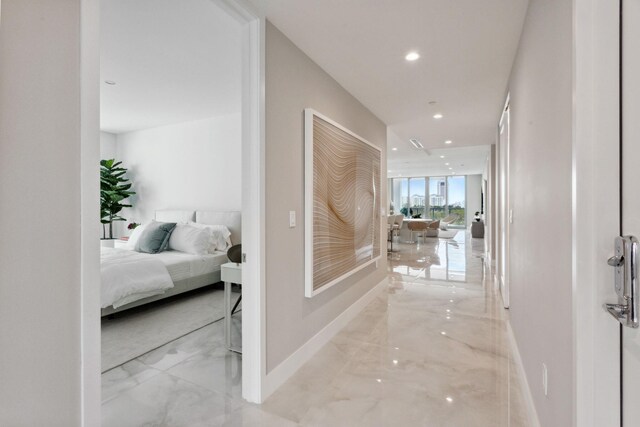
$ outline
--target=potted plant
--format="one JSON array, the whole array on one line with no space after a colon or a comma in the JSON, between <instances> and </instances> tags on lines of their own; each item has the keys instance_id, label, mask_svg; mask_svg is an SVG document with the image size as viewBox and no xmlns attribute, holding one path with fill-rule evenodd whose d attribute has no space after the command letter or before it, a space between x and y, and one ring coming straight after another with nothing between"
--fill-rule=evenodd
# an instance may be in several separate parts
<instances>
[{"instance_id":1,"label":"potted plant","mask_svg":"<svg viewBox=\"0 0 640 427\"><path fill-rule=\"evenodd\" d=\"M127 169L120 166L123 162L116 162L115 159L100 160L100 208L101 222L103 226L103 239L113 239L113 221L123 221L127 220L119 215L123 208L132 206L133 205L123 203L124 200L137 193L130 191L132 185L125 176ZM107 236L106 227L107 223L109 231Z\"/></svg>"}]
</instances>

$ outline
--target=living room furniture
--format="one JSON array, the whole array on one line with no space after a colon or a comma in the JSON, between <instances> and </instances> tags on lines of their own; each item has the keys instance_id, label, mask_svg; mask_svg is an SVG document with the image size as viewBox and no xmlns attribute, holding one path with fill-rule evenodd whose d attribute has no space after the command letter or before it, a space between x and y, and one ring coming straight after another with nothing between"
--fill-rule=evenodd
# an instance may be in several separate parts
<instances>
[{"instance_id":1,"label":"living room furniture","mask_svg":"<svg viewBox=\"0 0 640 427\"><path fill-rule=\"evenodd\" d=\"M412 221L408 222L407 226L410 231L411 239L410 243L417 243L414 240L414 233L418 233L422 236L424 241L425 234L427 230L430 223L423 221Z\"/></svg>"},{"instance_id":2,"label":"living room furniture","mask_svg":"<svg viewBox=\"0 0 640 427\"><path fill-rule=\"evenodd\" d=\"M471 237L474 238L484 238L485 229L484 225L484 221L480 220L482 221L476 221L472 222L471 227Z\"/></svg>"},{"instance_id":3,"label":"living room furniture","mask_svg":"<svg viewBox=\"0 0 640 427\"><path fill-rule=\"evenodd\" d=\"M242 264L238 264L233 262L226 263L221 266L221 278L224 283L224 294L225 316L225 343L228 350L241 354L242 350L236 347L232 347L231 340L231 333L232 309L231 302L232 284L235 283L242 286Z\"/></svg>"},{"instance_id":4,"label":"living room furniture","mask_svg":"<svg viewBox=\"0 0 640 427\"><path fill-rule=\"evenodd\" d=\"M440 220L440 225L439 225L442 230L447 230L449 225L453 223L459 219L459 215L455 214L451 214Z\"/></svg>"},{"instance_id":5,"label":"living room furniture","mask_svg":"<svg viewBox=\"0 0 640 427\"><path fill-rule=\"evenodd\" d=\"M438 237L441 224L441 220L437 220L428 224L427 229L426 227L425 235L428 237Z\"/></svg>"}]
</instances>

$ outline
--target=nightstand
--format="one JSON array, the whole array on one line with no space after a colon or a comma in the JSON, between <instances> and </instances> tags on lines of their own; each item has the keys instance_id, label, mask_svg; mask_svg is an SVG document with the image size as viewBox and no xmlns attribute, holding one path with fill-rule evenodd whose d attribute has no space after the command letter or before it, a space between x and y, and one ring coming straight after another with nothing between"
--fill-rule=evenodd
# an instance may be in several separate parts
<instances>
[{"instance_id":1,"label":"nightstand","mask_svg":"<svg viewBox=\"0 0 640 427\"><path fill-rule=\"evenodd\" d=\"M224 292L225 314L225 341L227 349L239 353L243 352L239 349L231 347L231 323L232 319L231 295L231 288L233 283L241 285L242 283L242 264L241 264L231 262L221 265L221 280L224 281Z\"/></svg>"}]
</instances>

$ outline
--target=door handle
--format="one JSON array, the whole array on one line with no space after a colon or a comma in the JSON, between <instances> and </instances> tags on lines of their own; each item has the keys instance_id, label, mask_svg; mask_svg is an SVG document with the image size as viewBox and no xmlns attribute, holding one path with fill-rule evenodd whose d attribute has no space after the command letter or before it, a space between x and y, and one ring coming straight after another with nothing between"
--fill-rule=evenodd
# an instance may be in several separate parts
<instances>
[{"instance_id":1,"label":"door handle","mask_svg":"<svg viewBox=\"0 0 640 427\"><path fill-rule=\"evenodd\" d=\"M640 304L639 297L638 264L638 239L633 236L620 236L615 238L615 255L609 258L607 264L615 268L615 290L618 297L618 302L614 304L604 304L604 309L608 312L618 321L625 326L637 329L640 324L639 313Z\"/></svg>"}]
</instances>

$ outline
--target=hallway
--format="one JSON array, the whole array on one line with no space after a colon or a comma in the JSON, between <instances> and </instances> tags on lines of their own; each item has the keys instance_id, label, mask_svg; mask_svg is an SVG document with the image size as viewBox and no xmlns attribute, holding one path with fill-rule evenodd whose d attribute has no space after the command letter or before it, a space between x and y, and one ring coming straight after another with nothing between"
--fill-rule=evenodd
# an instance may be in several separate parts
<instances>
[{"instance_id":1,"label":"hallway","mask_svg":"<svg viewBox=\"0 0 640 427\"><path fill-rule=\"evenodd\" d=\"M431 239L419 244L394 244L394 252L389 255L389 287L291 379L264 403L263 410L306 426L492 426L526 426L526 416L519 380L512 358L506 323L506 313L483 264L483 240L472 239L462 230L452 239Z\"/></svg>"},{"instance_id":2,"label":"hallway","mask_svg":"<svg viewBox=\"0 0 640 427\"><path fill-rule=\"evenodd\" d=\"M394 243L394 252L389 255L389 287L260 407L241 400L239 356L224 349L221 322L212 324L103 375L103 425L124 426L152 425L173 426L199 425L208 426L276 426L295 425L321 427L356 426L494 427L527 425L519 381L512 358L506 327L506 314L483 265L483 240L470 238L468 232L460 230L453 239L429 238L417 244Z\"/></svg>"}]
</instances>

